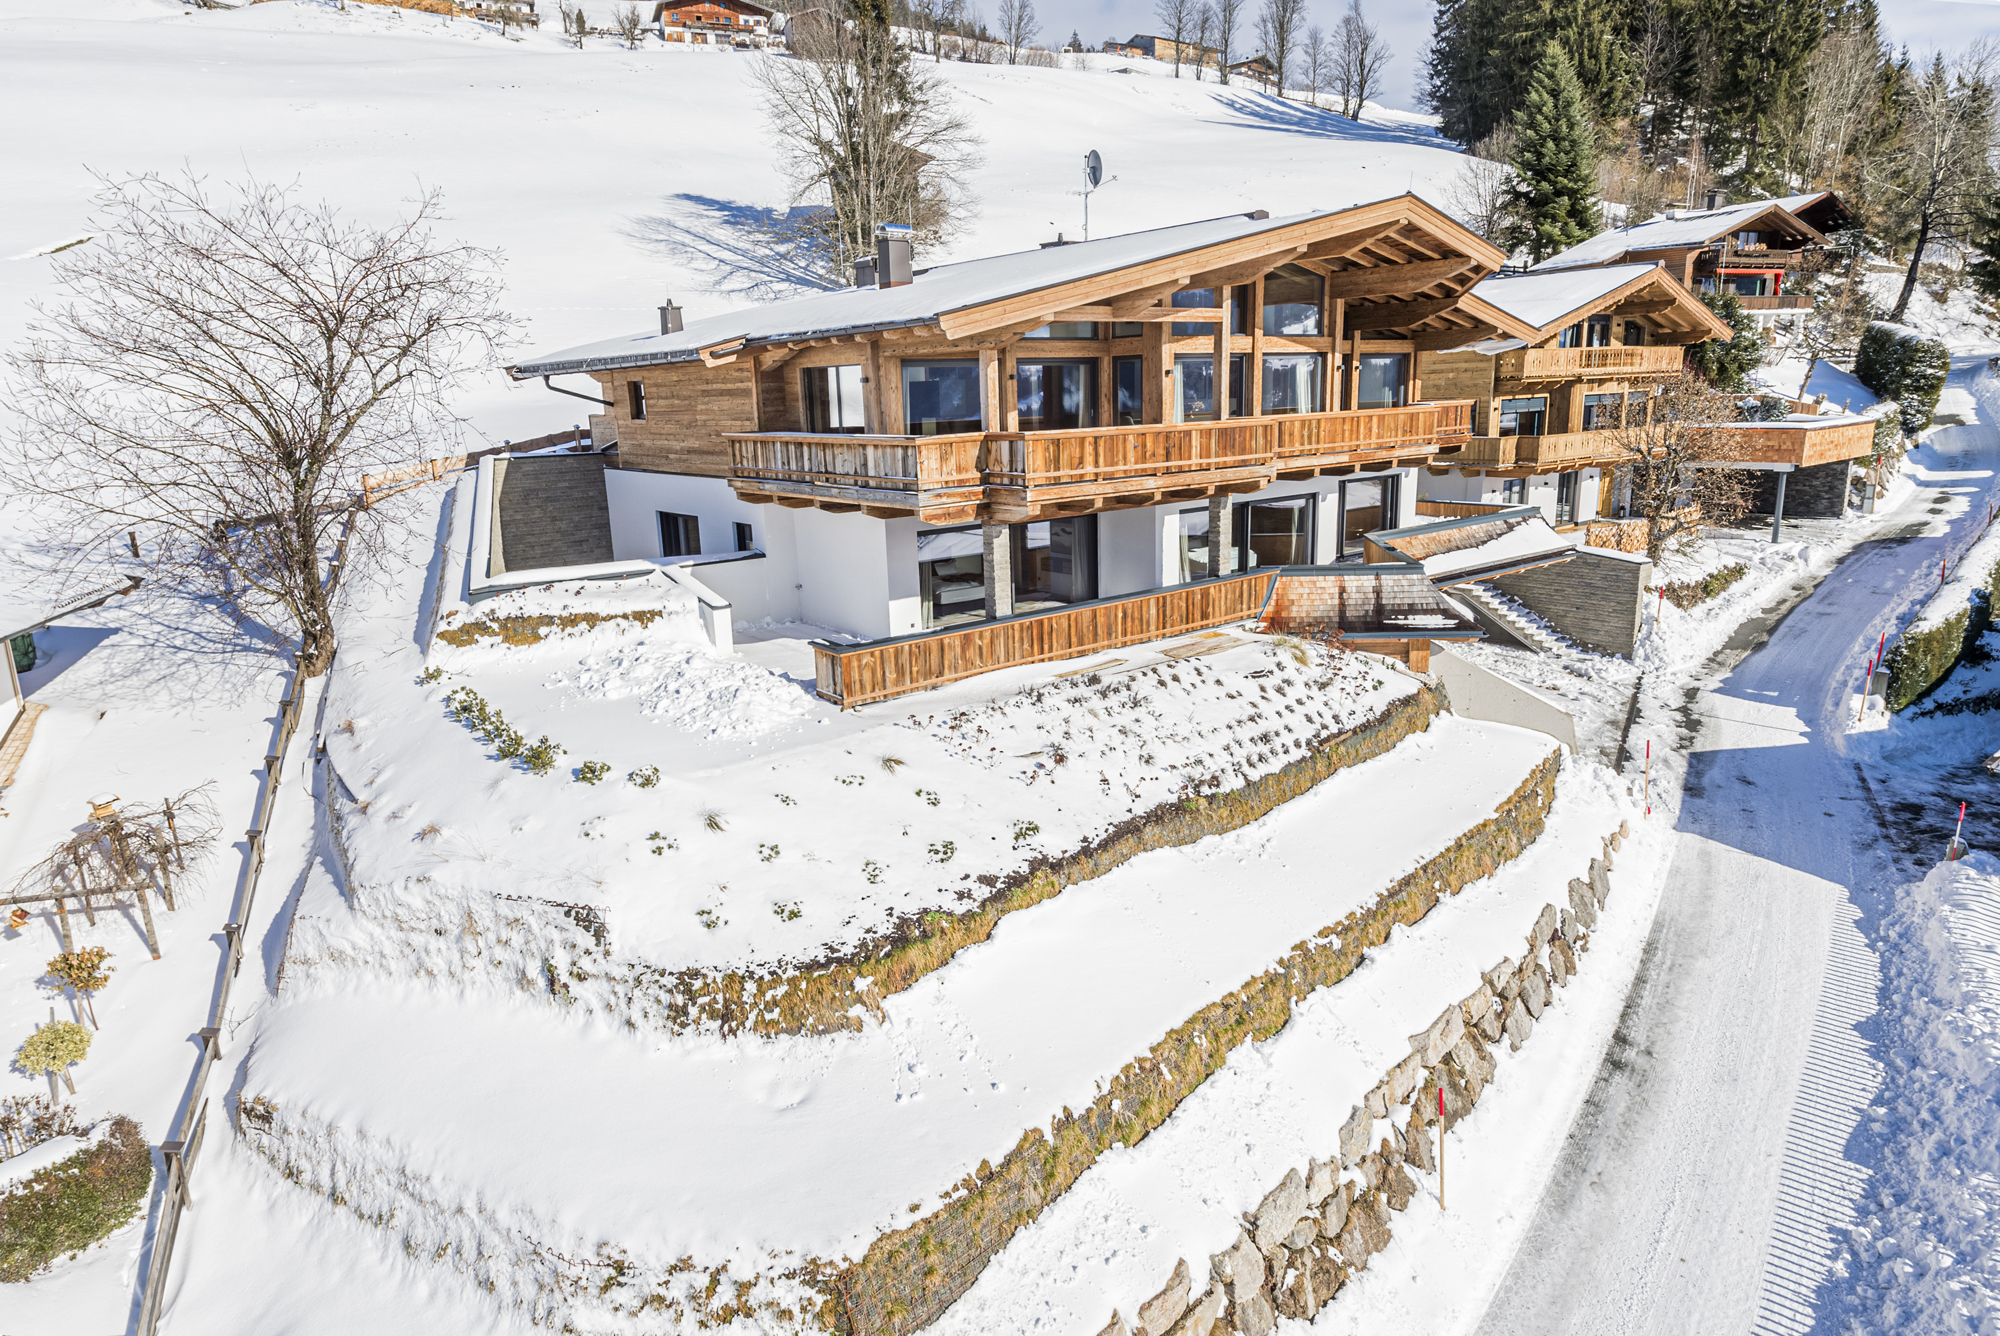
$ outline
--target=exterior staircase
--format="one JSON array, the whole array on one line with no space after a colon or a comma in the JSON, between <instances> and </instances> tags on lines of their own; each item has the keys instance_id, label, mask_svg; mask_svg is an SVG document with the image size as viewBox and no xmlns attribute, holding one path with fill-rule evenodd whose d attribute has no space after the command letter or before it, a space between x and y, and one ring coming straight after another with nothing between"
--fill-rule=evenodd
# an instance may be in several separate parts
<instances>
[{"instance_id":1,"label":"exterior staircase","mask_svg":"<svg viewBox=\"0 0 2000 1336\"><path fill-rule=\"evenodd\" d=\"M1468 583L1453 586L1445 592L1465 606L1484 630L1499 644L1515 646L1536 653L1562 653L1565 646L1540 620L1526 614L1512 601L1485 583Z\"/></svg>"}]
</instances>

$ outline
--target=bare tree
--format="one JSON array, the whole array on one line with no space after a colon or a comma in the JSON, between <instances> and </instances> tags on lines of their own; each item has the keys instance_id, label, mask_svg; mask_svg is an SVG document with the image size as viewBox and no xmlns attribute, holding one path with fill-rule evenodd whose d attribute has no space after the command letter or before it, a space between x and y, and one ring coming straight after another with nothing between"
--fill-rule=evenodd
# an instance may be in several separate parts
<instances>
[{"instance_id":1,"label":"bare tree","mask_svg":"<svg viewBox=\"0 0 2000 1336\"><path fill-rule=\"evenodd\" d=\"M1175 79L1180 77L1181 51L1197 21L1198 0L1156 0L1154 14L1162 29L1161 36L1173 44L1172 59Z\"/></svg>"},{"instance_id":2,"label":"bare tree","mask_svg":"<svg viewBox=\"0 0 2000 1336\"><path fill-rule=\"evenodd\" d=\"M581 5L567 0L559 0L559 16L563 33L578 49L582 49L587 32L587 25Z\"/></svg>"},{"instance_id":3,"label":"bare tree","mask_svg":"<svg viewBox=\"0 0 2000 1336\"><path fill-rule=\"evenodd\" d=\"M1663 117L1666 105L1673 96L1673 80L1680 64L1683 46L1679 27L1678 10L1670 0L1644 0L1644 7L1639 16L1639 31L1636 43L1636 60L1640 83L1639 106L1645 122L1640 144L1642 154L1649 163L1657 165Z\"/></svg>"},{"instance_id":4,"label":"bare tree","mask_svg":"<svg viewBox=\"0 0 2000 1336\"><path fill-rule=\"evenodd\" d=\"M354 511L363 474L446 453L459 440L463 421L447 406L451 392L493 361L516 322L495 308L500 290L497 254L437 241L441 196L424 192L406 217L378 229L342 220L330 205L306 206L290 188L250 180L216 197L200 177L100 179L93 239L51 261L61 303L35 307L27 339L7 356L9 396L18 424L0 443L0 477L36 507L65 551L86 562L133 530L150 535L159 573L299 639L306 674L322 672L334 651L326 567L337 529L353 516L345 570L368 566L380 511Z\"/></svg>"},{"instance_id":5,"label":"bare tree","mask_svg":"<svg viewBox=\"0 0 2000 1336\"><path fill-rule=\"evenodd\" d=\"M1317 108L1317 96L1327 89L1333 54L1324 32L1317 24L1307 27L1300 49L1306 69L1306 81L1309 103Z\"/></svg>"},{"instance_id":6,"label":"bare tree","mask_svg":"<svg viewBox=\"0 0 2000 1336\"><path fill-rule=\"evenodd\" d=\"M1990 39L1975 39L1949 63L1939 53L1922 76L1907 79L1899 99L1904 113L1904 131L1897 151L1882 165L1877 177L1897 216L1914 235L1905 281L1888 319L1900 323L1913 296L1927 247L1935 239L1952 238L1964 229L1981 192L1990 189L1995 142L1995 79L2000 53Z\"/></svg>"},{"instance_id":7,"label":"bare tree","mask_svg":"<svg viewBox=\"0 0 2000 1336\"><path fill-rule=\"evenodd\" d=\"M1366 20L1359 0L1350 0L1337 30L1334 75L1334 90L1340 101L1339 113L1355 121L1360 119L1368 102L1379 97L1382 90L1382 71L1392 54L1391 49L1381 40L1378 29Z\"/></svg>"},{"instance_id":8,"label":"bare tree","mask_svg":"<svg viewBox=\"0 0 2000 1336\"><path fill-rule=\"evenodd\" d=\"M1875 94L1883 57L1872 30L1858 23L1829 33L1819 41L1809 60L1802 92L1783 135L1786 165L1793 183L1802 187L1833 184L1845 174L1851 153L1879 104Z\"/></svg>"},{"instance_id":9,"label":"bare tree","mask_svg":"<svg viewBox=\"0 0 2000 1336\"><path fill-rule=\"evenodd\" d=\"M1209 61L1209 50L1214 34L1217 18L1213 5L1206 0L1199 0L1195 10L1192 34L1194 56L1193 64L1197 81L1202 81Z\"/></svg>"},{"instance_id":10,"label":"bare tree","mask_svg":"<svg viewBox=\"0 0 2000 1336\"><path fill-rule=\"evenodd\" d=\"M853 259L873 253L875 227L886 222L910 224L919 250L941 245L963 224L973 204L965 179L977 161L980 140L951 104L945 82L914 63L881 16L852 6L847 22L819 13L794 17L789 39L795 60L757 61L752 75L761 85L766 116L791 186L792 203L819 207L795 208L777 229L785 240L821 246L828 279L844 283Z\"/></svg>"},{"instance_id":11,"label":"bare tree","mask_svg":"<svg viewBox=\"0 0 2000 1336\"><path fill-rule=\"evenodd\" d=\"M623 4L613 10L614 27L620 39L631 49L636 49L645 34L645 20L639 7L634 4Z\"/></svg>"},{"instance_id":12,"label":"bare tree","mask_svg":"<svg viewBox=\"0 0 2000 1336\"><path fill-rule=\"evenodd\" d=\"M1273 64L1277 95L1282 99L1285 94L1288 64L1300 41L1301 29L1307 15L1306 0L1265 0L1258 16L1258 35L1264 54Z\"/></svg>"},{"instance_id":13,"label":"bare tree","mask_svg":"<svg viewBox=\"0 0 2000 1336\"><path fill-rule=\"evenodd\" d=\"M1020 64L1023 49L1031 43L1039 31L1039 23L1032 0L1000 0L998 12L999 37L1006 54L1007 64Z\"/></svg>"},{"instance_id":14,"label":"bare tree","mask_svg":"<svg viewBox=\"0 0 2000 1336\"><path fill-rule=\"evenodd\" d=\"M511 36L513 29L527 24L530 19L530 12L520 0L491 0L486 12L499 28L503 35Z\"/></svg>"},{"instance_id":15,"label":"bare tree","mask_svg":"<svg viewBox=\"0 0 2000 1336\"><path fill-rule=\"evenodd\" d=\"M1479 143L1464 158L1455 177L1445 186L1443 203L1446 211L1481 237L1499 245L1511 226L1514 172L1510 164L1515 148L1513 131L1504 124Z\"/></svg>"},{"instance_id":16,"label":"bare tree","mask_svg":"<svg viewBox=\"0 0 2000 1336\"><path fill-rule=\"evenodd\" d=\"M1680 551L1698 542L1702 524L1727 525L1748 512L1754 475L1728 466L1746 454L1741 432L1728 425L1736 419L1735 398L1685 370L1662 383L1643 405L1629 404L1623 422L1602 430L1620 459L1619 475L1629 479L1632 512L1648 520L1648 557L1656 563L1670 546Z\"/></svg>"},{"instance_id":17,"label":"bare tree","mask_svg":"<svg viewBox=\"0 0 2000 1336\"><path fill-rule=\"evenodd\" d=\"M1245 0L1211 0L1214 14L1213 43L1220 82L1227 85L1230 81L1229 66L1233 63Z\"/></svg>"}]
</instances>

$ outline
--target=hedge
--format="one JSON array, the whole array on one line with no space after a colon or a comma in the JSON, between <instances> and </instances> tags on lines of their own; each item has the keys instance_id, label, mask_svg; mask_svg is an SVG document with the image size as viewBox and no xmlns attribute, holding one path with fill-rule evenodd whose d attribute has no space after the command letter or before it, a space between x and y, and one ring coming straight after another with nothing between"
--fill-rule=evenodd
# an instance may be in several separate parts
<instances>
[{"instance_id":1,"label":"hedge","mask_svg":"<svg viewBox=\"0 0 2000 1336\"><path fill-rule=\"evenodd\" d=\"M1873 321L1861 338L1854 367L1855 377L1880 397L1898 401L1903 434L1912 437L1931 425L1938 400L1950 370L1950 352L1942 342L1908 327Z\"/></svg>"},{"instance_id":2,"label":"hedge","mask_svg":"<svg viewBox=\"0 0 2000 1336\"><path fill-rule=\"evenodd\" d=\"M1900 711L1924 696L1953 669L1967 648L1990 627L1993 601L2000 593L2000 556L1994 556L1993 563L1979 580L1980 585L1963 607L1937 625L1905 632L1887 654L1884 665L1890 675L1885 698L1890 711Z\"/></svg>"},{"instance_id":3,"label":"hedge","mask_svg":"<svg viewBox=\"0 0 2000 1336\"><path fill-rule=\"evenodd\" d=\"M117 1115L102 1140L37 1173L0 1199L0 1282L24 1282L51 1266L59 1257L76 1254L130 1222L143 1208L152 1178L152 1155L137 1122Z\"/></svg>"}]
</instances>

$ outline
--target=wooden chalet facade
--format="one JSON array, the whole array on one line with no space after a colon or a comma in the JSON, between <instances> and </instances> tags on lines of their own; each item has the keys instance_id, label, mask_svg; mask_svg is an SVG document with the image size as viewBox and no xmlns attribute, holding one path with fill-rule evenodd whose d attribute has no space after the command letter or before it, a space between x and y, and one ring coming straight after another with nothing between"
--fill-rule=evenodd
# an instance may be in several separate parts
<instances>
[{"instance_id":1,"label":"wooden chalet facade","mask_svg":"<svg viewBox=\"0 0 2000 1336\"><path fill-rule=\"evenodd\" d=\"M1673 209L1647 222L1608 231L1537 264L1535 272L1632 263L1659 263L1690 292L1734 292L1743 308L1765 324L1812 308L1811 296L1790 286L1818 262L1828 246L1827 234L1852 225L1852 216L1836 195L1820 193L1726 205L1716 202L1703 210Z\"/></svg>"},{"instance_id":2,"label":"wooden chalet facade","mask_svg":"<svg viewBox=\"0 0 2000 1336\"><path fill-rule=\"evenodd\" d=\"M1413 518L1419 471L1462 445L1481 410L1471 397L1427 386L1425 352L1488 336L1529 341L1542 331L1476 295L1475 286L1502 263L1501 253L1422 200L1408 195L1355 208L1279 217L1241 215L913 272L894 237L881 242L874 283L686 323L535 358L509 369L516 378L589 374L609 411L592 422L597 441L616 438L616 468L606 471L614 553L622 559L758 552L761 587L733 591L739 618L802 621L865 637L900 636L1264 568L1314 566L1361 557L1363 534Z\"/></svg>"},{"instance_id":3,"label":"wooden chalet facade","mask_svg":"<svg viewBox=\"0 0 2000 1336\"><path fill-rule=\"evenodd\" d=\"M747 0L689 0L686 4L672 0L655 0L651 20L662 41L763 49L771 44L773 10Z\"/></svg>"}]
</instances>

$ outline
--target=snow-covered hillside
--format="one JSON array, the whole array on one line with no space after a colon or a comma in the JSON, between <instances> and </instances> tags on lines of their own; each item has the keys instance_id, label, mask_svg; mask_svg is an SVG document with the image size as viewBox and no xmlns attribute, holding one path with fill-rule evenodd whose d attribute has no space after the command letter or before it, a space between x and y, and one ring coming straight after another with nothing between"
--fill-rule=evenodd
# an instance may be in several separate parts
<instances>
[{"instance_id":1,"label":"snow-covered hillside","mask_svg":"<svg viewBox=\"0 0 2000 1336\"><path fill-rule=\"evenodd\" d=\"M176 0L5 0L0 5L0 113L29 132L9 144L9 201L0 228L1 342L13 342L26 320L25 301L48 294L46 250L85 234L93 170L114 174L188 167L221 182L252 173L291 181L361 217L383 217L423 185L443 188L460 239L506 252L509 308L530 321L525 344L551 348L646 326L669 297L697 315L748 304L748 288L772 278L751 224L787 203L749 72L765 56L651 43L634 52L601 38L577 52L549 31L506 40L488 24L331 0L273 0L238 10L197 10ZM1115 179L1091 198L1091 227L1096 236L1261 207L1276 213L1349 204L1415 191L1435 199L1459 160L1419 116L1374 110L1362 124L1244 87L1173 79L1159 63L1092 55L1088 70L946 64L938 68L985 144L975 222L943 260L1018 250L1082 230L1081 167L1085 151L1098 149ZM495 374L466 399L476 428L496 441L569 428L585 406Z\"/></svg>"}]
</instances>

